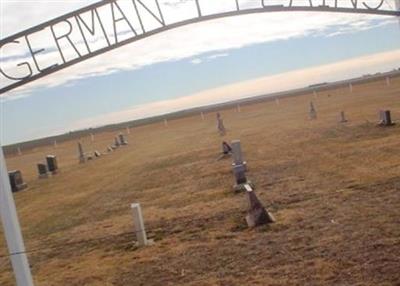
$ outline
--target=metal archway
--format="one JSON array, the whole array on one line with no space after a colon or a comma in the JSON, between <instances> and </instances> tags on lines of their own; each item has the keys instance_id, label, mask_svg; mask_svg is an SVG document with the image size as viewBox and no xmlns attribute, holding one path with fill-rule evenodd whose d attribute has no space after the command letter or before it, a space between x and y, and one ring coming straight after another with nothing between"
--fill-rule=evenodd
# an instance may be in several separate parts
<instances>
[{"instance_id":1,"label":"metal archway","mask_svg":"<svg viewBox=\"0 0 400 286\"><path fill-rule=\"evenodd\" d=\"M29 57L10 69L24 69L24 75L15 75L15 71L10 71L1 64L3 62L7 64L7 58L0 55L0 78L7 83L0 87L0 94L4 93L58 71L99 55L136 41L176 28L195 23L234 16L273 12L320 12L345 13L390 16L400 16L398 5L391 10L381 9L386 0L345 0L335 1L333 6L328 6L326 0L302 0L306 5L296 6L294 0L254 0L256 7L245 7L240 0L230 0L233 10L219 12L205 15L203 11L207 2L199 0L191 0L195 16L191 18L168 23L165 19L165 12L162 4L169 3L162 0L150 0L145 3L141 0L131 0L129 6L122 7L117 0L104 0L64 15L0 40L0 51L15 48L21 48ZM45 54L45 48L34 48L29 37L36 33L47 33L51 32L54 49L58 50L59 56L58 61L44 67L40 65L38 59ZM89 35L96 36L96 23L100 30L100 34L107 44L99 49L93 51L88 40ZM117 28L118 22L123 22L127 25L132 36L122 41L118 41L119 32ZM158 26L149 28L144 20L145 16L158 23ZM110 31L106 31L104 21L112 21L113 27ZM90 25L83 18L83 14L90 14ZM68 26L68 32L60 33L60 26ZM74 33L78 33L81 39L77 41L70 36ZM64 55L71 52L76 55L72 58L68 58ZM108 18L101 14L105 9L109 12ZM68 47L62 46L61 41L68 41ZM317 1L323 5L314 6ZM399 0L395 0L394 4L399 4ZM276 3L284 3L271 5L272 1Z\"/></svg>"}]
</instances>

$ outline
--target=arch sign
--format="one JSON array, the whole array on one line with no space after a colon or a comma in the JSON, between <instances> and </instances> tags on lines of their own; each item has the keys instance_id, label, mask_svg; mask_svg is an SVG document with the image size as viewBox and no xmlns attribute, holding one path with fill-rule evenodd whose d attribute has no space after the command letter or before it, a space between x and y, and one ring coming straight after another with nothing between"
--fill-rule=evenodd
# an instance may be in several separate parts
<instances>
[{"instance_id":1,"label":"arch sign","mask_svg":"<svg viewBox=\"0 0 400 286\"><path fill-rule=\"evenodd\" d=\"M400 16L400 12L385 2L394 0L221 0L217 1L203 0L104 0L59 17L0 40L0 94L1 94L72 65L127 44L170 29L198 22L232 16L266 12L303 11L332 12L368 14L392 16Z\"/></svg>"}]
</instances>

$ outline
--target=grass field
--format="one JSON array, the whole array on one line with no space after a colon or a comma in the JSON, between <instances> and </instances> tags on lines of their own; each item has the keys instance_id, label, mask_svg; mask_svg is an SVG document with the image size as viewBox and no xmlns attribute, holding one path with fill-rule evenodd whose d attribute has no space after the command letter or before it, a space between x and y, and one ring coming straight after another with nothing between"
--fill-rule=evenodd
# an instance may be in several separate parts
<instances>
[{"instance_id":1,"label":"grass field","mask_svg":"<svg viewBox=\"0 0 400 286\"><path fill-rule=\"evenodd\" d=\"M128 137L129 145L86 164L78 164L76 141L24 151L23 155L7 157L8 169L21 169L29 189L14 194L36 285L65 285L69 286L96 285L400 285L400 125L388 128L377 127L378 109L389 108L395 121L400 118L400 77L392 79L390 87L381 81L354 86L353 94L343 88L319 93L315 99L312 94L282 99L279 106L273 101L242 106L240 113L233 109L221 111L228 133L222 138L217 134L215 113L209 113L203 122L199 115L169 122L168 128L162 122L133 129ZM228 141L240 138L249 170L248 177L256 184L256 194L277 220L276 224L248 230L244 220L247 204L244 194L233 194L233 178L230 159L217 161L222 140ZM130 207L132 202L140 202L149 236L156 241L153 246L138 249L134 245L133 224ZM61 172L48 180L37 180L36 164L48 154L57 154ZM93 147L89 137L82 139L86 151L97 149L104 152L117 133L96 134ZM14 285L8 257L0 257L0 285ZM318 120L308 121L309 101L314 100L318 113ZM340 110L345 111L350 123L338 124ZM7 253L2 233L0 233L0 256Z\"/></svg>"}]
</instances>

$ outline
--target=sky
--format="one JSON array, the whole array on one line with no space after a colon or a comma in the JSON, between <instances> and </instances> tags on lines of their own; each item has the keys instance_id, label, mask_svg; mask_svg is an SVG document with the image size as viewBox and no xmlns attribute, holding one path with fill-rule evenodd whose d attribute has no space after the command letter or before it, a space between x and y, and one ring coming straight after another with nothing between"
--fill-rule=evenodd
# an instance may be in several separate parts
<instances>
[{"instance_id":1,"label":"sky","mask_svg":"<svg viewBox=\"0 0 400 286\"><path fill-rule=\"evenodd\" d=\"M5 145L81 129L157 115L193 107L308 86L315 83L345 79L371 73L387 71L400 67L400 25L398 20L392 17L364 15L327 13L293 13L269 13L230 17L186 26L153 36L114 50L48 76L16 90L0 95L1 105L0 143ZM0 39L55 17L87 5L96 1L34 1L0 0ZM174 17L189 14L189 8L175 6L176 10L171 12ZM220 0L218 9L222 9L231 4L228 0ZM15 50L4 63L13 63ZM243 5L254 5L255 0L243 0ZM165 4L178 2L176 0L163 0ZM389 0L388 10L394 6L393 0ZM53 57L51 50L45 57ZM192 0L181 1L191 5ZM313 0L317 4L323 1ZM120 0L123 4L128 0ZM272 0L284 2L288 0Z\"/></svg>"}]
</instances>

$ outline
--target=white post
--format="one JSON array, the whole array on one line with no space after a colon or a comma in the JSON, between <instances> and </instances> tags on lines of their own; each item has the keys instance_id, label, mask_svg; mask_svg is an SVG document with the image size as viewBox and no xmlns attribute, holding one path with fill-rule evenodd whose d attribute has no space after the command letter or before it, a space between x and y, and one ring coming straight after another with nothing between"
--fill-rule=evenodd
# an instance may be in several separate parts
<instances>
[{"instance_id":1,"label":"white post","mask_svg":"<svg viewBox=\"0 0 400 286\"><path fill-rule=\"evenodd\" d=\"M388 77L386 77L386 86L390 86L390 78Z\"/></svg>"},{"instance_id":2,"label":"white post","mask_svg":"<svg viewBox=\"0 0 400 286\"><path fill-rule=\"evenodd\" d=\"M14 199L12 193L2 147L0 145L0 214L4 232L12 265L13 268L17 286L34 286L26 254L22 235L16 210Z\"/></svg>"},{"instance_id":3,"label":"white post","mask_svg":"<svg viewBox=\"0 0 400 286\"><path fill-rule=\"evenodd\" d=\"M237 106L237 112L240 113L241 112L241 108L239 103Z\"/></svg>"},{"instance_id":4,"label":"white post","mask_svg":"<svg viewBox=\"0 0 400 286\"><path fill-rule=\"evenodd\" d=\"M165 127L168 127L168 123L167 119L164 119L164 123Z\"/></svg>"},{"instance_id":5,"label":"white post","mask_svg":"<svg viewBox=\"0 0 400 286\"><path fill-rule=\"evenodd\" d=\"M313 95L316 100L317 98L317 92L315 91L313 91Z\"/></svg>"},{"instance_id":6,"label":"white post","mask_svg":"<svg viewBox=\"0 0 400 286\"><path fill-rule=\"evenodd\" d=\"M92 133L90 134L91 138L91 142L93 143L95 139L94 136L94 134Z\"/></svg>"},{"instance_id":7,"label":"white post","mask_svg":"<svg viewBox=\"0 0 400 286\"><path fill-rule=\"evenodd\" d=\"M54 140L54 148L57 148L57 142L58 141Z\"/></svg>"},{"instance_id":8,"label":"white post","mask_svg":"<svg viewBox=\"0 0 400 286\"><path fill-rule=\"evenodd\" d=\"M349 87L350 93L353 93L353 87L352 83L349 83Z\"/></svg>"},{"instance_id":9,"label":"white post","mask_svg":"<svg viewBox=\"0 0 400 286\"><path fill-rule=\"evenodd\" d=\"M278 107L280 105L280 101L279 98L277 98L276 97L275 102Z\"/></svg>"},{"instance_id":10,"label":"white post","mask_svg":"<svg viewBox=\"0 0 400 286\"><path fill-rule=\"evenodd\" d=\"M205 116L204 118L204 114L205 113L201 112L201 117L204 122Z\"/></svg>"},{"instance_id":11,"label":"white post","mask_svg":"<svg viewBox=\"0 0 400 286\"><path fill-rule=\"evenodd\" d=\"M133 211L134 225L135 232L139 247L140 246L146 246L148 243L145 229L142 215L141 208L139 203L134 203L130 205Z\"/></svg>"},{"instance_id":12,"label":"white post","mask_svg":"<svg viewBox=\"0 0 400 286\"><path fill-rule=\"evenodd\" d=\"M129 136L130 133L130 128L128 127L126 127L126 131Z\"/></svg>"}]
</instances>

